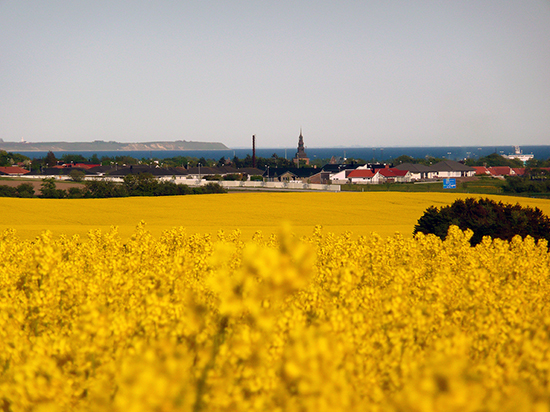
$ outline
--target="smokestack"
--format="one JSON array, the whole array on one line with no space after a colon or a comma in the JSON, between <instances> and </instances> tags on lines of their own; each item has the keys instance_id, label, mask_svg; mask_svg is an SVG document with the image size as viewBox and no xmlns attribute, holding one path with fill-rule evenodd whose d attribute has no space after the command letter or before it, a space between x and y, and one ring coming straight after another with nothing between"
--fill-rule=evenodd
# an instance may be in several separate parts
<instances>
[{"instance_id":1,"label":"smokestack","mask_svg":"<svg viewBox=\"0 0 550 412\"><path fill-rule=\"evenodd\" d=\"M253 164L252 167L255 168L256 166L256 156L255 139L255 135L253 135L252 138L252 160Z\"/></svg>"}]
</instances>

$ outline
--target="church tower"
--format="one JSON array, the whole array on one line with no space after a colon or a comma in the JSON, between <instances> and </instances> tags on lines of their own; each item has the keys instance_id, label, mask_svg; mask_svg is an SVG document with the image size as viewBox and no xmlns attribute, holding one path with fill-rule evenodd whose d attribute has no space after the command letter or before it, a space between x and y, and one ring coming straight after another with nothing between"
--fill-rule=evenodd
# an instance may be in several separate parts
<instances>
[{"instance_id":1,"label":"church tower","mask_svg":"<svg viewBox=\"0 0 550 412\"><path fill-rule=\"evenodd\" d=\"M309 165L309 158L308 158L304 148L304 145L302 133L302 129L300 129L300 133L299 138L297 151L295 156L293 160L296 164L297 167L299 167L300 161L305 162L306 165Z\"/></svg>"}]
</instances>

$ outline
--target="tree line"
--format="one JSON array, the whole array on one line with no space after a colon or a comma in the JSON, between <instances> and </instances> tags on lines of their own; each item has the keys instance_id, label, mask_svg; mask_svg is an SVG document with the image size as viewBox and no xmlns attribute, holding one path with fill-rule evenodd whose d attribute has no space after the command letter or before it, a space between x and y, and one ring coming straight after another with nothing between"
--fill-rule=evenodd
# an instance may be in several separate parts
<instances>
[{"instance_id":1,"label":"tree line","mask_svg":"<svg viewBox=\"0 0 550 412\"><path fill-rule=\"evenodd\" d=\"M514 194L545 194L550 193L550 174L547 170L527 169L525 174L522 176L506 176L504 185L502 187L503 193Z\"/></svg>"},{"instance_id":2,"label":"tree line","mask_svg":"<svg viewBox=\"0 0 550 412\"><path fill-rule=\"evenodd\" d=\"M0 151L0 166L8 166L22 162L27 162L31 171L39 171L46 167L52 167L58 164L82 163L86 164L109 165L128 165L147 164L154 163L162 167L196 167L199 165L206 167L213 167L232 166L236 168L251 168L254 164L252 156L248 154L242 159L236 156L231 159L223 157L217 160L211 158L186 156L177 156L159 159L155 157L138 159L128 155L112 156L99 156L95 154L88 158L80 154L64 154L58 158L51 150L44 157L31 159L23 155L15 153ZM256 167L263 170L268 166L272 168L297 167L292 159L288 159L281 157L275 153L269 157L256 157L255 161ZM312 164L319 166L328 163L328 159L313 159ZM360 159L348 159L345 163L351 163L364 164L365 162Z\"/></svg>"},{"instance_id":3,"label":"tree line","mask_svg":"<svg viewBox=\"0 0 550 412\"><path fill-rule=\"evenodd\" d=\"M148 173L143 173L135 175L127 175L122 183L103 180L88 181L84 183L84 187L71 187L66 190L57 188L56 183L54 178L43 179L41 184L40 195L35 194L34 186L29 183L23 183L15 187L0 185L0 197L13 197L30 198L35 197L60 199L67 198L105 198L139 196L164 196L221 193L227 192L223 187L216 183L209 183L200 187L190 187L186 185L177 184L170 181L161 181L157 179L152 175Z\"/></svg>"}]
</instances>

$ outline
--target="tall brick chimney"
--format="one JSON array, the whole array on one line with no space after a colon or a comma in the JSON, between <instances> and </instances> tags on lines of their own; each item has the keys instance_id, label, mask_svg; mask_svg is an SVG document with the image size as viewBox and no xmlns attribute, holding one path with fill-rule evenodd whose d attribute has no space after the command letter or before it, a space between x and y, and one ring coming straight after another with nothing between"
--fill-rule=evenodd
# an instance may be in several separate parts
<instances>
[{"instance_id":1,"label":"tall brick chimney","mask_svg":"<svg viewBox=\"0 0 550 412\"><path fill-rule=\"evenodd\" d=\"M255 135L253 135L252 138L252 160L253 164L252 167L255 168L256 168L256 156L255 139Z\"/></svg>"}]
</instances>

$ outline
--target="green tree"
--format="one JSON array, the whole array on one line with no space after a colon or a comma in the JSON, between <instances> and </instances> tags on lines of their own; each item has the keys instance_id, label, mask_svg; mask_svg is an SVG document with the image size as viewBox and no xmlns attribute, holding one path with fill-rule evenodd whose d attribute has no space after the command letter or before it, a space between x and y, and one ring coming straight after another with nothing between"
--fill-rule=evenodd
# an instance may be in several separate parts
<instances>
[{"instance_id":1,"label":"green tree","mask_svg":"<svg viewBox=\"0 0 550 412\"><path fill-rule=\"evenodd\" d=\"M95 164L96 164L96 165L101 163L101 162L97 154L94 153L92 157L90 159L90 163Z\"/></svg>"},{"instance_id":2,"label":"green tree","mask_svg":"<svg viewBox=\"0 0 550 412\"><path fill-rule=\"evenodd\" d=\"M79 154L63 154L60 160L64 163L82 163L87 161L87 159L83 156Z\"/></svg>"},{"instance_id":3,"label":"green tree","mask_svg":"<svg viewBox=\"0 0 550 412\"><path fill-rule=\"evenodd\" d=\"M55 178L47 178L42 180L41 189L41 197L46 198L55 198L57 199L66 197L66 192L64 190L56 188Z\"/></svg>"},{"instance_id":4,"label":"green tree","mask_svg":"<svg viewBox=\"0 0 550 412\"><path fill-rule=\"evenodd\" d=\"M35 158L31 161L30 166L30 170L36 172L40 172L44 166L44 159L37 159Z\"/></svg>"},{"instance_id":5,"label":"green tree","mask_svg":"<svg viewBox=\"0 0 550 412\"><path fill-rule=\"evenodd\" d=\"M129 174L124 177L123 185L128 193L129 196L155 196L158 184L158 180L150 173L141 173L137 174Z\"/></svg>"},{"instance_id":6,"label":"green tree","mask_svg":"<svg viewBox=\"0 0 550 412\"><path fill-rule=\"evenodd\" d=\"M137 159L130 156L102 156L100 160L101 164L107 165L111 163L115 164L116 163L120 165L127 164L125 165L134 164L138 164L139 162Z\"/></svg>"},{"instance_id":7,"label":"green tree","mask_svg":"<svg viewBox=\"0 0 550 412\"><path fill-rule=\"evenodd\" d=\"M34 197L35 193L34 186L30 183L20 183L16 188L17 192L17 196L23 198L30 198Z\"/></svg>"},{"instance_id":8,"label":"green tree","mask_svg":"<svg viewBox=\"0 0 550 412\"><path fill-rule=\"evenodd\" d=\"M0 185L0 197L17 197L17 189L13 187L5 185Z\"/></svg>"},{"instance_id":9,"label":"green tree","mask_svg":"<svg viewBox=\"0 0 550 412\"><path fill-rule=\"evenodd\" d=\"M78 182L80 182L84 180L85 174L86 173L81 170L77 169L72 169L69 174L69 175L73 181Z\"/></svg>"},{"instance_id":10,"label":"green tree","mask_svg":"<svg viewBox=\"0 0 550 412\"><path fill-rule=\"evenodd\" d=\"M52 167L57 165L57 160L55 154L51 151L49 151L46 156L44 160L44 164L49 167Z\"/></svg>"},{"instance_id":11,"label":"green tree","mask_svg":"<svg viewBox=\"0 0 550 412\"><path fill-rule=\"evenodd\" d=\"M85 196L86 192L86 190L85 189L81 189L77 187L70 187L67 191L67 198L72 198L70 199L78 198L82 198Z\"/></svg>"},{"instance_id":12,"label":"green tree","mask_svg":"<svg viewBox=\"0 0 550 412\"><path fill-rule=\"evenodd\" d=\"M397 157L393 160L393 164L396 165L402 164L405 163L416 163L420 162L416 159L410 156L406 155L400 155L402 156Z\"/></svg>"},{"instance_id":13,"label":"green tree","mask_svg":"<svg viewBox=\"0 0 550 412\"><path fill-rule=\"evenodd\" d=\"M227 190L217 183L207 183L206 185L193 189L200 189L196 192L194 193L200 194L204 194L223 193L227 193Z\"/></svg>"},{"instance_id":14,"label":"green tree","mask_svg":"<svg viewBox=\"0 0 550 412\"><path fill-rule=\"evenodd\" d=\"M503 166L508 166L514 168L520 168L524 166L522 161L518 159L509 159L502 156L496 153L493 153L487 156L483 157L476 160L469 158L465 163L466 165L471 166L484 166L488 167Z\"/></svg>"},{"instance_id":15,"label":"green tree","mask_svg":"<svg viewBox=\"0 0 550 412\"><path fill-rule=\"evenodd\" d=\"M232 160L232 164L235 168L239 168L243 167L243 162L236 156L234 156Z\"/></svg>"},{"instance_id":16,"label":"green tree","mask_svg":"<svg viewBox=\"0 0 550 412\"><path fill-rule=\"evenodd\" d=\"M0 167L5 167L10 166L17 163L28 161L30 161L31 160L27 157L23 155L16 153L8 152L4 150L0 150Z\"/></svg>"},{"instance_id":17,"label":"green tree","mask_svg":"<svg viewBox=\"0 0 550 412\"><path fill-rule=\"evenodd\" d=\"M126 190L123 185L111 181L101 180L95 180L91 181L85 181L86 190L84 193L84 197L93 198L100 198L123 197L128 196L128 192Z\"/></svg>"}]
</instances>

